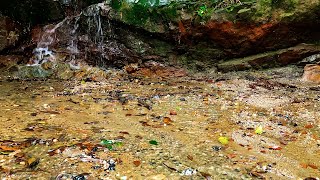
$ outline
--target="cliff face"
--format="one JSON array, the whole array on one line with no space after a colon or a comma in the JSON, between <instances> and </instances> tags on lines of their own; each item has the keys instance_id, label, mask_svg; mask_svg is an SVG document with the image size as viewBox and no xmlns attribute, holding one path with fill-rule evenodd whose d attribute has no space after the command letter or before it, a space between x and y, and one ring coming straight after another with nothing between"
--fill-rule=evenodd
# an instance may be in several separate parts
<instances>
[{"instance_id":1,"label":"cliff face","mask_svg":"<svg viewBox=\"0 0 320 180\"><path fill-rule=\"evenodd\" d=\"M253 1L249 0L245 1L156 1L142 0L136 1L110 0L99 3L94 0L89 1L58 1L48 0L36 1L31 0L22 2L15 0L9 4L3 1L0 9L2 13L22 25L24 46L37 48L42 42L46 32L50 27L41 25L51 23L51 30L58 25L49 37L55 37L46 46L54 52L76 59L82 59L90 64L102 66L114 66L121 67L130 63L142 63L151 60L176 65L182 65L195 70L204 70L208 67L214 66L220 61L252 55L291 47L301 43L317 43L320 39L319 23L320 2L316 0L308 0L301 2L293 0L278 1L270 0ZM29 49L20 47L19 53ZM0 44L8 41L5 37Z\"/></svg>"}]
</instances>

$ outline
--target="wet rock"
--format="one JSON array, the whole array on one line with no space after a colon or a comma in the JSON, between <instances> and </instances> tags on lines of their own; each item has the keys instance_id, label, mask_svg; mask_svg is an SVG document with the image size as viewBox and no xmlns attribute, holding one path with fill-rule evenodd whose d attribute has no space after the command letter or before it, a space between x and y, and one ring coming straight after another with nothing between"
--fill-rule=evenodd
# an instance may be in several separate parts
<instances>
[{"instance_id":1,"label":"wet rock","mask_svg":"<svg viewBox=\"0 0 320 180\"><path fill-rule=\"evenodd\" d=\"M181 174L182 175L187 176L191 176L196 174L197 172L198 171L191 168L186 168L188 169L183 170Z\"/></svg>"},{"instance_id":2,"label":"wet rock","mask_svg":"<svg viewBox=\"0 0 320 180\"><path fill-rule=\"evenodd\" d=\"M68 80L72 79L92 81L98 82L103 81L108 77L108 75L103 69L87 66L88 65L78 66L82 68L80 69L73 69L70 64L66 63L51 62L50 61L37 65L16 65L9 68L10 73L14 74L14 78L19 79L29 79L46 78L50 78L64 80Z\"/></svg>"},{"instance_id":3,"label":"wet rock","mask_svg":"<svg viewBox=\"0 0 320 180\"><path fill-rule=\"evenodd\" d=\"M221 146L212 146L212 149L215 151L220 151L224 148Z\"/></svg>"},{"instance_id":4,"label":"wet rock","mask_svg":"<svg viewBox=\"0 0 320 180\"><path fill-rule=\"evenodd\" d=\"M75 72L71 69L69 64L63 63L59 63L55 65L55 77L59 79L66 80L73 78L75 74Z\"/></svg>"},{"instance_id":5,"label":"wet rock","mask_svg":"<svg viewBox=\"0 0 320 180\"><path fill-rule=\"evenodd\" d=\"M153 61L148 61L139 67L135 66L128 66L124 69L126 69L128 73L130 73L135 76L154 77L182 77L187 75L187 71L182 68L170 67L160 63Z\"/></svg>"},{"instance_id":6,"label":"wet rock","mask_svg":"<svg viewBox=\"0 0 320 180\"><path fill-rule=\"evenodd\" d=\"M111 159L106 163L108 163L108 167L107 170L111 171L115 171L116 169L115 170L116 164L116 162L112 159Z\"/></svg>"},{"instance_id":7,"label":"wet rock","mask_svg":"<svg viewBox=\"0 0 320 180\"><path fill-rule=\"evenodd\" d=\"M15 77L19 79L27 79L42 78L46 78L50 77L53 73L52 71L48 71L44 69L40 66L18 66L18 70L19 71L15 72Z\"/></svg>"},{"instance_id":8,"label":"wet rock","mask_svg":"<svg viewBox=\"0 0 320 180\"><path fill-rule=\"evenodd\" d=\"M15 55L0 55L0 69L4 68L4 70L8 70L24 60L24 57L23 56Z\"/></svg>"},{"instance_id":9,"label":"wet rock","mask_svg":"<svg viewBox=\"0 0 320 180\"><path fill-rule=\"evenodd\" d=\"M23 24L35 25L36 24L43 24L43 23L56 21L62 19L68 15L73 15L79 13L79 10L90 5L91 4L101 2L101 0L79 0L75 1L67 0L39 0L41 1L35 0L14 0L10 1L0 1L0 11L5 15L9 16L13 19L22 23Z\"/></svg>"},{"instance_id":10,"label":"wet rock","mask_svg":"<svg viewBox=\"0 0 320 180\"><path fill-rule=\"evenodd\" d=\"M11 19L8 17L0 15L0 51L1 51L6 48L14 46L18 41L20 36L20 32L19 28L15 22Z\"/></svg>"},{"instance_id":11,"label":"wet rock","mask_svg":"<svg viewBox=\"0 0 320 180\"><path fill-rule=\"evenodd\" d=\"M304 68L304 73L302 77L302 80L307 82L320 83L320 65L314 64L307 64Z\"/></svg>"},{"instance_id":12,"label":"wet rock","mask_svg":"<svg viewBox=\"0 0 320 180\"><path fill-rule=\"evenodd\" d=\"M316 54L309 56L305 58L301 61L297 64L299 65L314 64L319 64L320 62L320 54Z\"/></svg>"},{"instance_id":13,"label":"wet rock","mask_svg":"<svg viewBox=\"0 0 320 180\"><path fill-rule=\"evenodd\" d=\"M257 69L274 67L279 66L284 66L289 64L296 63L300 61L304 58L309 56L320 52L320 47L316 45L306 44L300 44L300 45L286 49L283 49L278 51L261 54L256 55L238 59L235 59L218 64L218 70L223 72L236 71L241 71L251 69Z\"/></svg>"}]
</instances>

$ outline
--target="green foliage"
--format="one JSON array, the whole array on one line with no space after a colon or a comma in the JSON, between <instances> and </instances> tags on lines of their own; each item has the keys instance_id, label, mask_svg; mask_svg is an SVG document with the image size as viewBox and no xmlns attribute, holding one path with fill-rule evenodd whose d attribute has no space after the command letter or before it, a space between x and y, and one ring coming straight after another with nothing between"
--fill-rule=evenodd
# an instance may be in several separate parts
<instances>
[{"instance_id":1,"label":"green foliage","mask_svg":"<svg viewBox=\"0 0 320 180\"><path fill-rule=\"evenodd\" d=\"M122 4L122 0L112 0L111 3L111 7L114 9L119 10L120 9Z\"/></svg>"},{"instance_id":2,"label":"green foliage","mask_svg":"<svg viewBox=\"0 0 320 180\"><path fill-rule=\"evenodd\" d=\"M209 0L211 1L206 1L206 4L199 7L196 12L198 16L203 17L207 15L208 14L215 12L220 12L224 11L230 13L234 12L243 13L253 10L250 7L256 3L256 0L213 0Z\"/></svg>"},{"instance_id":3,"label":"green foliage","mask_svg":"<svg viewBox=\"0 0 320 180\"><path fill-rule=\"evenodd\" d=\"M206 5L202 5L202 7L201 5L197 11L196 11L199 16L202 17L204 16L207 11L208 10Z\"/></svg>"},{"instance_id":4,"label":"green foliage","mask_svg":"<svg viewBox=\"0 0 320 180\"><path fill-rule=\"evenodd\" d=\"M138 0L138 1L134 3L127 0L112 0L111 4L113 9L117 10L121 16L125 21L131 24L140 25L145 25L146 23L162 21L169 20L171 20L177 17L177 6L176 8L177 3L174 2L169 4L163 5L163 1L162 0L161 4L159 0L151 1L153 0Z\"/></svg>"},{"instance_id":5,"label":"green foliage","mask_svg":"<svg viewBox=\"0 0 320 180\"><path fill-rule=\"evenodd\" d=\"M131 8L125 9L122 11L124 14L125 15L124 18L130 22L134 24L142 24L146 23L146 22L151 15L150 11L149 11L148 7L146 7L140 4L134 4Z\"/></svg>"}]
</instances>

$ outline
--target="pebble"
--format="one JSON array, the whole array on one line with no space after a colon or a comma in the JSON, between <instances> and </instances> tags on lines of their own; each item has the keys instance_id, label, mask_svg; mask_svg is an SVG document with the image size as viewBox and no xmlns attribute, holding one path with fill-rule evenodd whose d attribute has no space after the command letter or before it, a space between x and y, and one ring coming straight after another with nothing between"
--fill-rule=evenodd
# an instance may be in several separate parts
<instances>
[{"instance_id":1,"label":"pebble","mask_svg":"<svg viewBox=\"0 0 320 180\"><path fill-rule=\"evenodd\" d=\"M197 171L191 168L186 168L188 169L183 170L181 174L181 175L190 176L191 176L197 173Z\"/></svg>"}]
</instances>

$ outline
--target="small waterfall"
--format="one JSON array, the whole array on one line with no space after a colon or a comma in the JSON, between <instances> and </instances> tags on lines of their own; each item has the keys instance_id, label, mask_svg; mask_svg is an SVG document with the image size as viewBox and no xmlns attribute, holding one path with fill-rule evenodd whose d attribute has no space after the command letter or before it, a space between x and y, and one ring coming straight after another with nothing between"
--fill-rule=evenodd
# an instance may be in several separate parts
<instances>
[{"instance_id":1,"label":"small waterfall","mask_svg":"<svg viewBox=\"0 0 320 180\"><path fill-rule=\"evenodd\" d=\"M101 16L100 13L101 12L101 8L103 8L104 4L105 3L98 3L100 4L93 5L88 7L86 11L83 13L87 20L88 29L86 33L92 37L93 37L92 41L93 39L94 44L96 44L99 50L101 50L103 49L104 39L104 33Z\"/></svg>"},{"instance_id":2,"label":"small waterfall","mask_svg":"<svg viewBox=\"0 0 320 180\"><path fill-rule=\"evenodd\" d=\"M55 25L49 25L45 26L40 39L37 44L37 47L34 51L34 55L31 65L40 65L45 62L54 62L58 61L69 63L72 69L79 69L81 64L85 64L99 66L102 68L117 67L129 62L135 61L135 55L121 42L119 42L118 38L122 38L115 31L112 23L108 19L104 17L109 11L111 8L105 3L100 3L88 7L79 14L75 16L70 16Z\"/></svg>"},{"instance_id":3,"label":"small waterfall","mask_svg":"<svg viewBox=\"0 0 320 180\"><path fill-rule=\"evenodd\" d=\"M44 27L41 37L37 44L37 47L33 50L34 55L31 65L40 65L45 62L49 61L54 62L57 60L57 55L58 53L66 55L65 61L69 63L71 67L78 69L79 68L77 60L83 58L87 59L87 53L92 51L93 49L100 54L100 58L107 57L108 55L104 53L105 33L109 31L104 31L102 19L100 12L101 12L101 8L105 8L104 3L100 3L88 7L88 8L79 14L75 16L71 16L67 17L63 20L55 25L48 25ZM86 45L79 47L79 40ZM97 60L101 66L102 59L97 59ZM110 27L107 29L111 29Z\"/></svg>"},{"instance_id":4,"label":"small waterfall","mask_svg":"<svg viewBox=\"0 0 320 180\"><path fill-rule=\"evenodd\" d=\"M79 51L77 43L78 40L77 35L77 31L79 26L78 22L80 18L81 14L71 17L67 17L63 20L55 25L49 25L45 26L40 39L37 44L37 47L33 50L34 55L31 66L37 65L41 65L41 64L49 61L54 62L56 61L56 58L53 46L64 41L68 42L62 42L66 44L65 50L68 50L65 53L69 54L69 62L74 63L77 55Z\"/></svg>"},{"instance_id":5,"label":"small waterfall","mask_svg":"<svg viewBox=\"0 0 320 180\"><path fill-rule=\"evenodd\" d=\"M34 59L32 59L32 64L29 65L38 65L48 61L55 61L55 57L53 52L50 49L49 51L49 46L54 42L55 36L55 31L64 24L67 20L67 18L65 18L65 19L54 26L50 25L45 26L44 28L44 32L43 32L39 41L37 44L37 48L35 48L33 52L34 54Z\"/></svg>"}]
</instances>

